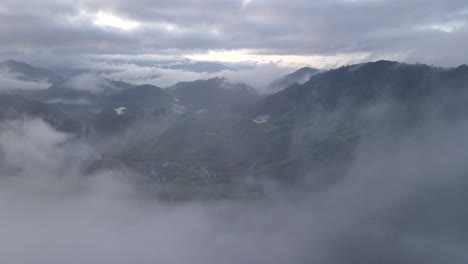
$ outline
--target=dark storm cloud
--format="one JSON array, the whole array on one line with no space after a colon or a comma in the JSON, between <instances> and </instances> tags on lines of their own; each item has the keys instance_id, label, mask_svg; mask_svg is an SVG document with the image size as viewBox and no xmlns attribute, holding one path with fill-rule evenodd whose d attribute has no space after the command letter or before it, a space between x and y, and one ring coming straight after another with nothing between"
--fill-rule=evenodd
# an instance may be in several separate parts
<instances>
[{"instance_id":1,"label":"dark storm cloud","mask_svg":"<svg viewBox=\"0 0 468 264\"><path fill-rule=\"evenodd\" d=\"M17 51L34 52L61 52L81 54L176 54L200 53L210 50L226 50L247 49L260 54L305 55L328 55L360 53L370 54L366 59L397 55L407 60L450 65L460 64L468 59L459 52L468 40L468 2L463 0L322 0L312 1L298 0L286 1L274 0L228 1L164 0L158 1L142 0L126 1L122 0L42 1L17 1L8 0L0 2L0 52L7 55ZM112 14L123 19L137 22L140 26L132 30L121 30L117 28L96 26L93 21L98 12Z\"/></svg>"}]
</instances>

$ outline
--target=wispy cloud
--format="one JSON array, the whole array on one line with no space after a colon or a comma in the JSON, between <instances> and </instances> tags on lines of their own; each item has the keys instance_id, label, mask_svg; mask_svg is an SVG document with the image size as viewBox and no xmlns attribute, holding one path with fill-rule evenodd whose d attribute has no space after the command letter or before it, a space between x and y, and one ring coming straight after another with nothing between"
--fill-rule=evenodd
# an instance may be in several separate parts
<instances>
[{"instance_id":1,"label":"wispy cloud","mask_svg":"<svg viewBox=\"0 0 468 264\"><path fill-rule=\"evenodd\" d=\"M46 81L32 81L22 80L21 78L21 74L10 72L8 72L0 70L0 91L17 90L41 90L49 88L51 84Z\"/></svg>"}]
</instances>

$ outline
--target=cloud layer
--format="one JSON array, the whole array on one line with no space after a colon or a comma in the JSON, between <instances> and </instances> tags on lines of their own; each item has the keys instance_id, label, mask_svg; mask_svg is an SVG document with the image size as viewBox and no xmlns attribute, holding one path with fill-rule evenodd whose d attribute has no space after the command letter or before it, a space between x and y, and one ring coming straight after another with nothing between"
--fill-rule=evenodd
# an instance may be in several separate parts
<instances>
[{"instance_id":1,"label":"cloud layer","mask_svg":"<svg viewBox=\"0 0 468 264\"><path fill-rule=\"evenodd\" d=\"M464 63L468 58L461 51L467 41L468 2L461 0L417 0L413 1L395 0L326 0L310 1L296 0L284 2L279 0L191 1L152 1L148 0L124 1L91 0L71 1L32 0L27 3L27 8L19 1L7 0L0 3L1 54L5 57L18 56L22 54L66 54L101 54L166 54L177 55L206 54L210 51L242 51L250 55L277 56L286 60L294 60L293 56L299 56L318 65L328 58L338 56L337 61L356 59L392 58L415 62L432 63L451 66ZM222 53L216 59L221 60L225 57Z\"/></svg>"},{"instance_id":2,"label":"cloud layer","mask_svg":"<svg viewBox=\"0 0 468 264\"><path fill-rule=\"evenodd\" d=\"M274 190L271 199L244 202L240 201L192 201L181 203L168 203L152 198L131 183L132 173L128 171L102 171L84 175L79 166L94 152L90 148L53 129L40 120L3 121L0 126L0 225L2 232L0 239L0 261L15 264L43 262L52 264L73 261L83 263L221 263L225 264L250 263L268 264L281 263L313 263L336 264L345 262L360 263L464 263L468 260L466 224L468 213L465 203L467 182L464 176L468 168L466 163L468 123L465 119L458 122L430 119L413 131L393 133L389 139L387 130L379 136L362 141L356 150L350 172L339 182L329 188L316 192L299 193L292 198L282 195L286 188Z\"/></svg>"}]
</instances>

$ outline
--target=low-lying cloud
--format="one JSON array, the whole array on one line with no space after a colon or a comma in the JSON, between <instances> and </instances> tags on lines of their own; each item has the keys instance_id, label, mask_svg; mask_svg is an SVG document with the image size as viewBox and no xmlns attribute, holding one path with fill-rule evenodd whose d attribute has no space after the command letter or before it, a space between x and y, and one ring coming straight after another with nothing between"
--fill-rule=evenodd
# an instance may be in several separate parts
<instances>
[{"instance_id":1,"label":"low-lying cloud","mask_svg":"<svg viewBox=\"0 0 468 264\"><path fill-rule=\"evenodd\" d=\"M97 93L101 92L107 88L112 85L108 81L102 78L95 74L91 73L86 73L73 77L66 81L66 86L72 89L76 90L89 92L93 93Z\"/></svg>"},{"instance_id":2,"label":"low-lying cloud","mask_svg":"<svg viewBox=\"0 0 468 264\"><path fill-rule=\"evenodd\" d=\"M4 91L25 90L41 90L49 88L51 84L45 81L30 81L22 80L20 74L0 70L0 91Z\"/></svg>"},{"instance_id":3,"label":"low-lying cloud","mask_svg":"<svg viewBox=\"0 0 468 264\"><path fill-rule=\"evenodd\" d=\"M465 263L468 257L465 249L468 245L467 231L464 223L468 220L468 211L463 203L466 199L466 166L468 122L427 121L417 129L389 138L385 134L362 141L356 149L350 171L341 181L326 189L289 198L283 197L281 187L271 199L252 201L192 201L177 203L169 203L152 198L132 183L133 174L128 171L106 170L84 175L80 167L94 153L91 148L65 134L57 132L40 120L3 122L0 131L0 162L2 170L0 189L0 226L3 231L0 240L0 261L7 263L61 263L68 262L91 263L277 263ZM311 173L310 177L320 177Z\"/></svg>"},{"instance_id":4,"label":"low-lying cloud","mask_svg":"<svg viewBox=\"0 0 468 264\"><path fill-rule=\"evenodd\" d=\"M94 66L98 69L111 71L100 75L105 78L123 81L135 84L150 84L165 88L173 85L179 82L188 82L203 79L208 79L218 77L223 77L233 82L243 82L253 87L262 92L267 90L269 84L279 76L286 74L296 69L285 68L272 64L258 64L247 67L239 67L239 69L225 70L214 73L200 72L200 73L179 69L166 69L149 66L140 66L133 64L116 64L110 65L101 63Z\"/></svg>"}]
</instances>

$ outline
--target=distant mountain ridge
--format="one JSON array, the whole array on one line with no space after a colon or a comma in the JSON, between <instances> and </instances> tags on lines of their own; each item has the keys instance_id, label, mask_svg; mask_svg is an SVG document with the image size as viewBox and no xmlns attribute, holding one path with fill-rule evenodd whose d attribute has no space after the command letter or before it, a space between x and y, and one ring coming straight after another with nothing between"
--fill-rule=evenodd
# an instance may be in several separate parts
<instances>
[{"instance_id":1,"label":"distant mountain ridge","mask_svg":"<svg viewBox=\"0 0 468 264\"><path fill-rule=\"evenodd\" d=\"M220 62L204 61L196 61L184 58L164 59L135 59L115 58L110 60L111 62L119 64L132 64L137 65L143 67L153 67L163 69L181 70L190 72L203 73L218 73L225 70L236 70L234 68L227 66Z\"/></svg>"},{"instance_id":2,"label":"distant mountain ridge","mask_svg":"<svg viewBox=\"0 0 468 264\"><path fill-rule=\"evenodd\" d=\"M166 65L161 65L160 67L164 69L170 69L185 70L198 73L217 73L226 70L233 70L233 69L224 65L220 63L212 62L201 61L199 62L192 62L176 64Z\"/></svg>"},{"instance_id":3,"label":"distant mountain ridge","mask_svg":"<svg viewBox=\"0 0 468 264\"><path fill-rule=\"evenodd\" d=\"M253 87L248 86L247 84L229 82L227 79L218 77L206 80L198 80L191 82L180 82L166 89L168 93L172 95L178 103L195 111L200 110L219 111L223 112L230 111L238 111L242 108L253 105L260 97Z\"/></svg>"},{"instance_id":4,"label":"distant mountain ridge","mask_svg":"<svg viewBox=\"0 0 468 264\"><path fill-rule=\"evenodd\" d=\"M454 68L442 68L421 64L408 64L390 61L378 61L345 66L314 74L304 83L295 83L274 94L259 96L252 87L242 83L234 83L224 78L216 78L180 83L165 89L150 85L133 85L106 80L111 84L123 87L108 93L87 94L91 99L89 105L66 107L57 103L46 104L29 100L20 101L18 110L2 110L9 116L22 116L15 114L25 112L37 117L47 117L49 121L60 120L63 114L86 127L88 138L97 142L114 137L115 142L102 151L110 159L95 161L100 166L112 166L124 159L126 165L142 173L151 168L160 176L147 180L187 186L187 190L193 190L193 186L206 187L205 191L218 190L213 185L221 186L221 195L244 177L267 177L286 184L296 183L308 174L313 174L314 185L332 184L345 175L352 161L353 153L360 142L381 133L391 138L393 134L410 130L417 131L425 119L442 116L444 121L457 121L468 117L468 66L464 65ZM72 89L57 84L51 90L55 92L74 93ZM42 107L55 109L62 113L48 112L44 114ZM27 107L23 112L21 104Z\"/></svg>"},{"instance_id":5,"label":"distant mountain ridge","mask_svg":"<svg viewBox=\"0 0 468 264\"><path fill-rule=\"evenodd\" d=\"M319 70L314 68L308 67L303 67L272 82L269 86L269 91L272 92L276 92L286 88L294 84L302 84L308 81L313 75L317 74L321 71Z\"/></svg>"},{"instance_id":6,"label":"distant mountain ridge","mask_svg":"<svg viewBox=\"0 0 468 264\"><path fill-rule=\"evenodd\" d=\"M296 84L288 88L266 97L257 107L257 114L267 114L280 115L292 111L311 111L319 109L327 111L343 106L361 106L383 97L391 98L400 102L419 102L425 97L431 96L435 93L444 93L444 89L452 89L449 94L464 88L468 83L468 68L465 64L456 68L439 68L421 64L407 64L391 61L378 61L367 63L345 66L314 75L310 80L303 84Z\"/></svg>"},{"instance_id":7,"label":"distant mountain ridge","mask_svg":"<svg viewBox=\"0 0 468 264\"><path fill-rule=\"evenodd\" d=\"M0 63L0 69L6 70L6 71L20 74L19 79L26 81L35 81L33 82L42 81L46 81L53 84L63 81L63 78L53 72L49 70L33 66L24 62L12 60L8 60Z\"/></svg>"},{"instance_id":8,"label":"distant mountain ridge","mask_svg":"<svg viewBox=\"0 0 468 264\"><path fill-rule=\"evenodd\" d=\"M114 81L106 79L101 78L96 76L94 81L93 79L89 84L85 82L77 84L73 83L75 79L74 78L59 82L44 90L38 91L31 93L32 96L36 98L44 101L57 100L70 100L85 99L91 101L97 100L101 97L107 96L135 86L121 81ZM76 85L80 85L85 86L77 89ZM86 85L91 85L92 87L86 87Z\"/></svg>"},{"instance_id":9,"label":"distant mountain ridge","mask_svg":"<svg viewBox=\"0 0 468 264\"><path fill-rule=\"evenodd\" d=\"M116 93L104 97L100 99L100 104L113 105L133 105L137 106L141 108L145 108L153 110L156 108L161 108L170 107L173 101L172 97L161 88L156 86L150 85L140 85L125 89L124 89Z\"/></svg>"},{"instance_id":10,"label":"distant mountain ridge","mask_svg":"<svg viewBox=\"0 0 468 264\"><path fill-rule=\"evenodd\" d=\"M16 95L12 95L0 94L0 120L8 120L28 118L40 118L58 130L71 133L80 133L81 129L81 125L79 121L74 120L57 108L48 104L32 100Z\"/></svg>"}]
</instances>

